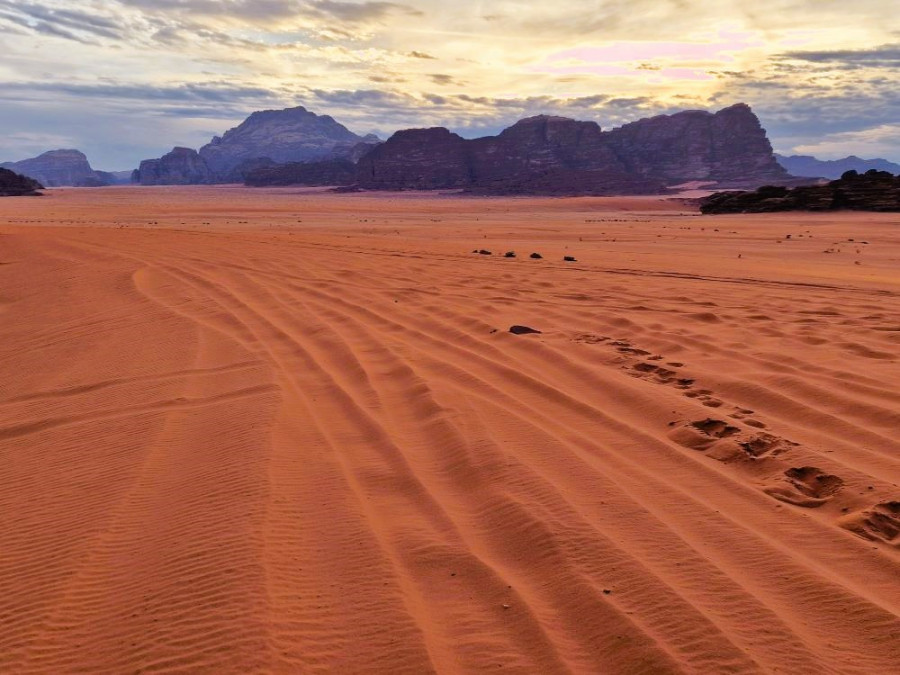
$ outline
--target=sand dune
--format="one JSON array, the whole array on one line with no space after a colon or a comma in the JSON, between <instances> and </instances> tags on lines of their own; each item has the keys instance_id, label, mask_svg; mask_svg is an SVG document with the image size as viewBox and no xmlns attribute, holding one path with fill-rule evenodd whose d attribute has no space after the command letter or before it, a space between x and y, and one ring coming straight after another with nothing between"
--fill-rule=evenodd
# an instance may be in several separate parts
<instances>
[{"instance_id":1,"label":"sand dune","mask_svg":"<svg viewBox=\"0 0 900 675\"><path fill-rule=\"evenodd\" d=\"M415 195L332 195L312 191L215 188L59 190L42 199L0 202L0 671L23 673L104 672L502 672L889 673L900 663L900 280L900 221L894 213L699 217L686 205L659 199L479 199ZM510 335L513 323L537 328L541 334Z\"/></svg>"}]
</instances>

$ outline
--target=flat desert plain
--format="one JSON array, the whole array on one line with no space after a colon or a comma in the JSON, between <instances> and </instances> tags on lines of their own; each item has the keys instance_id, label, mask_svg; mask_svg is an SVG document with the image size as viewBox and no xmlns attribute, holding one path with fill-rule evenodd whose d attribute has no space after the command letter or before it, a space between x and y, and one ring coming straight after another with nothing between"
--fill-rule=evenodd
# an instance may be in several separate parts
<instances>
[{"instance_id":1,"label":"flat desert plain","mask_svg":"<svg viewBox=\"0 0 900 675\"><path fill-rule=\"evenodd\" d=\"M705 217L681 201L646 198L496 199L414 194L333 194L315 190L201 187L54 190L42 198L0 199L0 670L11 673L313 672L456 673L897 673L900 653L900 214L843 213ZM510 334L512 324L536 328L540 334Z\"/></svg>"}]
</instances>

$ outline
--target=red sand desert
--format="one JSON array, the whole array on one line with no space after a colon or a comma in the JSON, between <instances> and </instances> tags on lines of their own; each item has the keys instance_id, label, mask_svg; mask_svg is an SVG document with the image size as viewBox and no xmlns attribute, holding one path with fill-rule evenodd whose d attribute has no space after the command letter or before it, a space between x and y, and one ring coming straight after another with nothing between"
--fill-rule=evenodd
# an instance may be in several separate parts
<instances>
[{"instance_id":1,"label":"red sand desert","mask_svg":"<svg viewBox=\"0 0 900 675\"><path fill-rule=\"evenodd\" d=\"M897 673L900 655L900 217L896 214L846 213L700 217L689 205L658 199L485 199L415 195L338 195L306 190L202 187L56 190L44 198L0 199L0 671L9 673L258 672ZM510 335L513 323L537 328L542 334Z\"/></svg>"}]
</instances>

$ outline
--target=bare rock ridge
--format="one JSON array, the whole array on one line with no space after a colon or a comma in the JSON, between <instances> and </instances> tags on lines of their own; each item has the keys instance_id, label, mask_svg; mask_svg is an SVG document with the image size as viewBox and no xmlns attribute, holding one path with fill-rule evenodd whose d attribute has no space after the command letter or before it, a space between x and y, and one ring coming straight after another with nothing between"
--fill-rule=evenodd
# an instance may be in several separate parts
<instances>
[{"instance_id":1,"label":"bare rock ridge","mask_svg":"<svg viewBox=\"0 0 900 675\"><path fill-rule=\"evenodd\" d=\"M202 184L214 182L212 173L197 151L189 148L181 147L176 147L171 151L159 159L143 160L132 176L132 181L144 185L179 185Z\"/></svg>"},{"instance_id":2,"label":"bare rock ridge","mask_svg":"<svg viewBox=\"0 0 900 675\"><path fill-rule=\"evenodd\" d=\"M775 154L777 160L791 175L805 177L819 177L831 179L839 179L846 171L854 170L861 174L873 169L889 172L893 174L900 174L900 165L882 158L866 159L851 155L845 158L834 160L820 160L812 156L799 155L787 156Z\"/></svg>"},{"instance_id":3,"label":"bare rock ridge","mask_svg":"<svg viewBox=\"0 0 900 675\"><path fill-rule=\"evenodd\" d=\"M781 186L765 186L753 191L734 191L718 192L701 200L701 211L706 214L735 213L758 213L797 210L815 211L850 210L892 212L900 210L900 176L872 169L863 174L850 170L839 179L824 185L801 186L791 189Z\"/></svg>"},{"instance_id":4,"label":"bare rock ridge","mask_svg":"<svg viewBox=\"0 0 900 675\"><path fill-rule=\"evenodd\" d=\"M523 120L494 137L467 140L443 128L406 130L397 133L363 157L358 164L358 185L367 189L439 189L460 188L492 194L602 194L661 193L669 186L690 181L711 181L723 186L755 187L767 183L790 182L791 176L777 163L764 129L749 106L740 103L715 113L692 111L644 119L604 133L596 123L542 115Z\"/></svg>"},{"instance_id":5,"label":"bare rock ridge","mask_svg":"<svg viewBox=\"0 0 900 675\"><path fill-rule=\"evenodd\" d=\"M37 157L19 161L0 164L1 167L29 177L48 187L74 186L79 187L93 187L114 184L117 180L115 174L94 170L83 153L74 149L62 149L45 152Z\"/></svg>"},{"instance_id":6,"label":"bare rock ridge","mask_svg":"<svg viewBox=\"0 0 900 675\"><path fill-rule=\"evenodd\" d=\"M722 187L747 187L790 182L791 176L777 162L763 127L748 105L738 104L716 112L689 111L641 120L607 132L594 122L542 115L521 120L496 136L468 140L442 127L398 131L382 144L375 137L359 137L328 116L318 116L302 107L253 113L244 122L197 151L179 147L158 160L144 160L132 180L144 184L188 184L245 181L250 185L341 185L373 190L436 189L460 189L483 194L649 194L666 192L667 187L690 181L711 181ZM355 171L350 171L347 162L355 163Z\"/></svg>"},{"instance_id":7,"label":"bare rock ridge","mask_svg":"<svg viewBox=\"0 0 900 675\"><path fill-rule=\"evenodd\" d=\"M692 181L712 181L744 185L785 180L789 178L788 172L778 164L765 131L748 104L738 103L714 113L703 111L686 111L667 116L662 115L628 124L607 133L608 142L625 164L627 169L642 176L656 178L670 184Z\"/></svg>"},{"instance_id":8,"label":"bare rock ridge","mask_svg":"<svg viewBox=\"0 0 900 675\"><path fill-rule=\"evenodd\" d=\"M352 132L329 116L316 115L302 107L254 112L238 126L227 131L196 151L185 148L177 148L158 160L144 160L131 180L145 185L241 182L249 172L267 164L282 164L292 162L306 162L358 156L361 152L360 145L365 149L379 140L371 135L363 137Z\"/></svg>"},{"instance_id":9,"label":"bare rock ridge","mask_svg":"<svg viewBox=\"0 0 900 675\"><path fill-rule=\"evenodd\" d=\"M8 169L0 168L0 197L5 196L33 196L40 195L39 190L43 189L43 185L32 178L18 174Z\"/></svg>"}]
</instances>

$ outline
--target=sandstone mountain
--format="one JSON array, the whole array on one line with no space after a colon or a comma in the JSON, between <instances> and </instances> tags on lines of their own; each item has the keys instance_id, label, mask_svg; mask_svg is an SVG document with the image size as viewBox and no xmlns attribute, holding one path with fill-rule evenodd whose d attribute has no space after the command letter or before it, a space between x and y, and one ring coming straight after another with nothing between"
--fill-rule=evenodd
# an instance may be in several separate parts
<instances>
[{"instance_id":1,"label":"sandstone mountain","mask_svg":"<svg viewBox=\"0 0 900 675\"><path fill-rule=\"evenodd\" d=\"M863 159L852 155L845 158L834 160L820 160L814 157L801 155L786 156L775 154L777 160L791 175L807 177L821 177L831 179L837 179L847 171L854 170L860 173L864 173L872 169L889 172L893 174L900 174L900 165L885 159Z\"/></svg>"},{"instance_id":2,"label":"sandstone mountain","mask_svg":"<svg viewBox=\"0 0 900 675\"><path fill-rule=\"evenodd\" d=\"M900 176L895 176L890 173L873 169L861 174L852 170L847 172L839 179L824 185L802 186L791 189L781 186L765 186L753 191L730 191L714 193L701 201L701 212L708 214L731 213L757 213L795 210L818 211L845 210L879 211L886 212L900 211Z\"/></svg>"},{"instance_id":3,"label":"sandstone mountain","mask_svg":"<svg viewBox=\"0 0 900 675\"><path fill-rule=\"evenodd\" d=\"M42 194L37 191L43 189L43 186L37 181L32 178L18 174L8 169L0 168L0 197L5 196L33 196Z\"/></svg>"},{"instance_id":4,"label":"sandstone mountain","mask_svg":"<svg viewBox=\"0 0 900 675\"><path fill-rule=\"evenodd\" d=\"M177 147L159 159L144 160L132 176L132 182L139 183L143 185L182 185L210 183L215 182L211 171L196 150L183 147Z\"/></svg>"},{"instance_id":5,"label":"sandstone mountain","mask_svg":"<svg viewBox=\"0 0 900 675\"><path fill-rule=\"evenodd\" d=\"M187 181L198 183L240 182L252 171L268 164L303 162L358 156L379 140L374 136L360 136L352 132L329 116L313 114L302 107L254 112L243 122L201 148L196 156L188 154L183 147L158 160L144 160L132 180L144 184L183 184Z\"/></svg>"},{"instance_id":6,"label":"sandstone mountain","mask_svg":"<svg viewBox=\"0 0 900 675\"><path fill-rule=\"evenodd\" d=\"M720 184L757 185L789 179L789 173L777 163L765 131L749 105L738 103L714 113L703 111L687 111L669 115L662 115L628 124L608 132L607 137L610 145L631 172L663 181L670 185L692 181L714 181Z\"/></svg>"},{"instance_id":7,"label":"sandstone mountain","mask_svg":"<svg viewBox=\"0 0 900 675\"><path fill-rule=\"evenodd\" d=\"M74 186L81 187L93 187L111 184L112 180L111 174L94 170L83 153L74 149L61 149L45 152L37 157L15 162L7 162L0 165L2 167L34 179L48 187Z\"/></svg>"},{"instance_id":8,"label":"sandstone mountain","mask_svg":"<svg viewBox=\"0 0 900 675\"><path fill-rule=\"evenodd\" d=\"M358 184L366 189L439 189L462 188L478 192L504 194L618 194L663 192L666 187L692 181L709 181L724 186L756 186L767 183L789 182L791 178L775 159L764 129L750 107L741 103L717 112L691 111L641 120L604 133L596 123L549 116L526 118L496 136L467 140L443 128L403 130L362 157L358 164Z\"/></svg>"}]
</instances>

